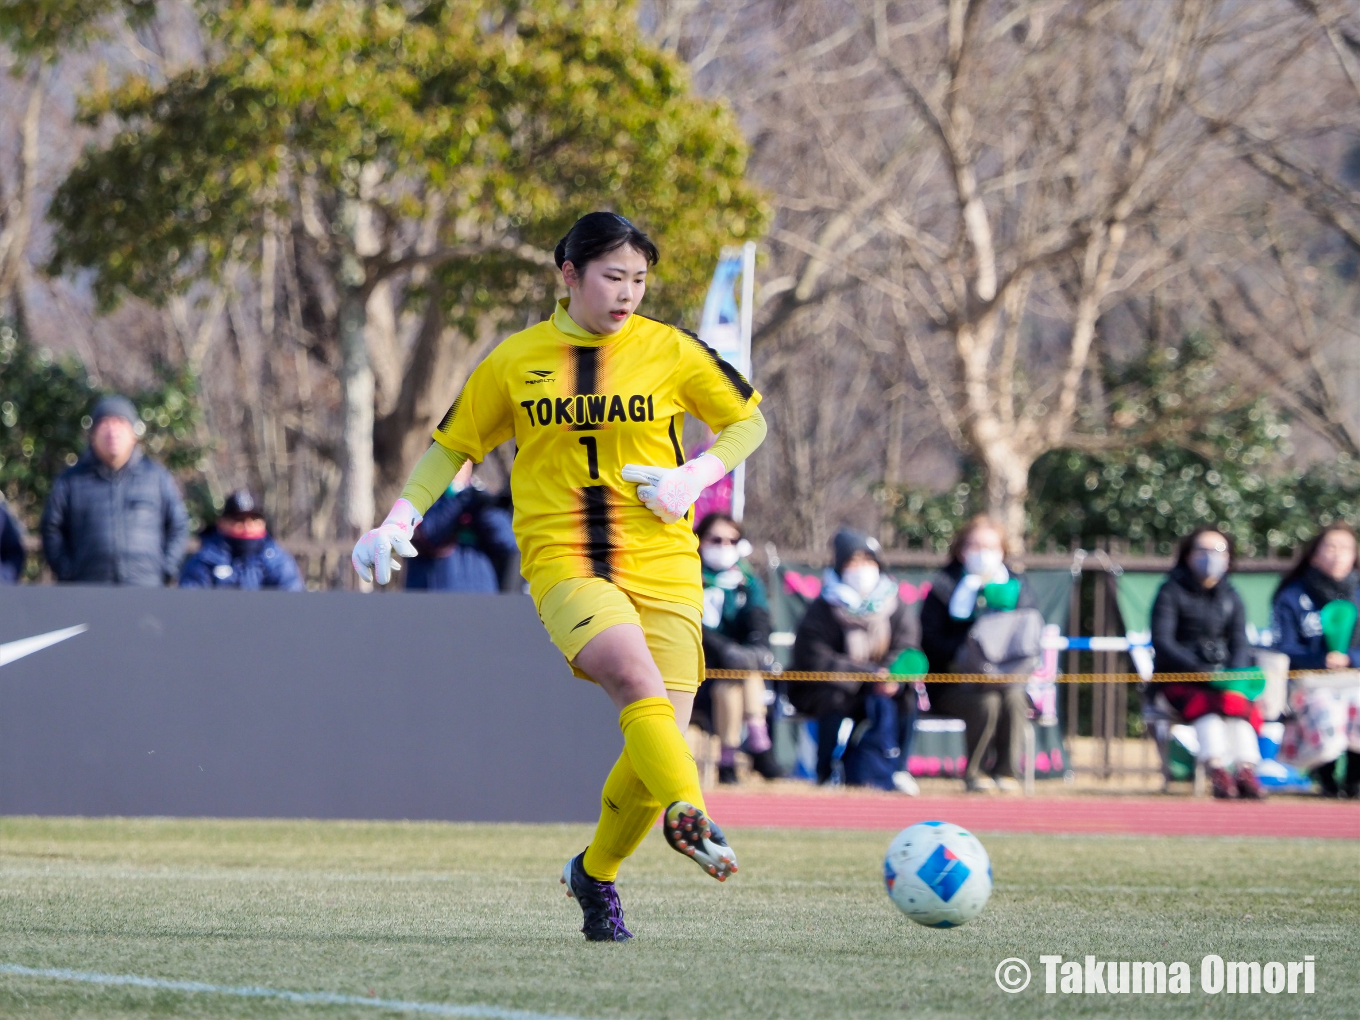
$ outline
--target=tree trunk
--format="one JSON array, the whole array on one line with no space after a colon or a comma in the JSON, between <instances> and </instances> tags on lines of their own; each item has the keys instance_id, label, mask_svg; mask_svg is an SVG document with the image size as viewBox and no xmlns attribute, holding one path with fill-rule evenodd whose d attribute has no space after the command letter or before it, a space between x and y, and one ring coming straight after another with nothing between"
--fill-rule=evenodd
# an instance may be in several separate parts
<instances>
[{"instance_id":1,"label":"tree trunk","mask_svg":"<svg viewBox=\"0 0 1360 1020\"><path fill-rule=\"evenodd\" d=\"M32 224L39 166L41 113L50 69L45 68L36 75L22 124L22 143L16 193L5 210L0 211L0 314L7 310L18 313L18 292L22 285L22 273ZM16 299L11 309L11 297Z\"/></svg>"},{"instance_id":2,"label":"tree trunk","mask_svg":"<svg viewBox=\"0 0 1360 1020\"><path fill-rule=\"evenodd\" d=\"M339 313L339 334L342 357L340 379L343 398L342 521L351 538L375 526L373 433L375 384L365 336L366 296L360 287L345 286L342 291Z\"/></svg>"},{"instance_id":3,"label":"tree trunk","mask_svg":"<svg viewBox=\"0 0 1360 1020\"><path fill-rule=\"evenodd\" d=\"M396 498L415 464L429 447L433 431L477 364L500 338L500 323L495 317L485 316L476 324L476 333L472 338L448 327L440 307L441 293L432 282L426 308L412 349L406 356L398 393L391 408L382 409L374 428L375 484L379 503Z\"/></svg>"},{"instance_id":4,"label":"tree trunk","mask_svg":"<svg viewBox=\"0 0 1360 1020\"><path fill-rule=\"evenodd\" d=\"M1026 549L1026 508L1029 472L1034 460L1033 456L1016 450L1007 444L994 444L981 450L985 479L987 513L1003 525L1007 548L1013 557L1022 558Z\"/></svg>"}]
</instances>

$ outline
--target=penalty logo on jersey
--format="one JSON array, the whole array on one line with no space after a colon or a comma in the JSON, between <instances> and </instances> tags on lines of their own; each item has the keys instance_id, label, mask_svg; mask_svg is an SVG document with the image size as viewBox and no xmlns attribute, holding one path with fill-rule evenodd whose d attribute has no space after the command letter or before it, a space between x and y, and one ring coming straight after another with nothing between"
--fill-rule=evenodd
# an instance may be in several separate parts
<instances>
[{"instance_id":1,"label":"penalty logo on jersey","mask_svg":"<svg viewBox=\"0 0 1360 1020\"><path fill-rule=\"evenodd\" d=\"M944 846L937 846L930 856L917 872L918 876L934 891L941 901L948 902L969 877L971 871L954 853Z\"/></svg>"}]
</instances>

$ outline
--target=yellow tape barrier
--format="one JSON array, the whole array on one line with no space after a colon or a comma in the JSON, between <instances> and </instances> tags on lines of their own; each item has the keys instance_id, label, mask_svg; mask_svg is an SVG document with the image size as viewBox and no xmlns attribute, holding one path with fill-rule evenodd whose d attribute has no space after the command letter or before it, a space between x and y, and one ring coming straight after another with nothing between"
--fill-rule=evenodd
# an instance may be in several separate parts
<instances>
[{"instance_id":1,"label":"yellow tape barrier","mask_svg":"<svg viewBox=\"0 0 1360 1020\"><path fill-rule=\"evenodd\" d=\"M873 673L789 671L777 673L764 671L759 674L763 679L803 682L911 682L921 681L932 683L1012 683L1029 681L1031 674L930 674L915 676L890 675L880 676ZM1058 683L1139 683L1144 679L1136 673L1088 673L1084 674L1061 674L1050 679ZM1152 679L1158 683L1181 682L1206 682L1220 676L1212 673L1158 673ZM705 672L708 679L744 679L756 671L710 669ZM1289 678L1297 678L1313 675L1325 675L1336 671L1322 670L1295 670L1288 673Z\"/></svg>"}]
</instances>

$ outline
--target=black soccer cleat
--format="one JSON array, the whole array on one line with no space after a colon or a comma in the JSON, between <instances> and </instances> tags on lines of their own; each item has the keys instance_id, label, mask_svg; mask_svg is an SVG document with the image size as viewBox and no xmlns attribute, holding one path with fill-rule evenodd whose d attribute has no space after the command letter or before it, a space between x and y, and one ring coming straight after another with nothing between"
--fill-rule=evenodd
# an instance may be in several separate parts
<instances>
[{"instance_id":1,"label":"black soccer cleat","mask_svg":"<svg viewBox=\"0 0 1360 1020\"><path fill-rule=\"evenodd\" d=\"M728 845L722 832L700 809L685 801L675 801L667 808L663 817L663 831L667 841L673 849L692 858L708 873L722 882L738 870L735 853Z\"/></svg>"},{"instance_id":2,"label":"black soccer cleat","mask_svg":"<svg viewBox=\"0 0 1360 1020\"><path fill-rule=\"evenodd\" d=\"M567 862L563 870L561 882L567 886L567 896L576 900L583 910L584 922L581 930L589 941L625 941L634 938L623 924L623 911L614 883L595 880L585 872L583 863L584 851Z\"/></svg>"}]
</instances>

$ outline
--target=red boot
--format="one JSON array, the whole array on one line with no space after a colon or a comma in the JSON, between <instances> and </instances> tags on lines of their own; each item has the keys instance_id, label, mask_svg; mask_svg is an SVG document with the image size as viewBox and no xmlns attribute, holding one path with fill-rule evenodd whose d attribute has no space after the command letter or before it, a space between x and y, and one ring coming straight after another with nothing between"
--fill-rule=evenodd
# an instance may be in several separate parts
<instances>
[{"instance_id":1,"label":"red boot","mask_svg":"<svg viewBox=\"0 0 1360 1020\"><path fill-rule=\"evenodd\" d=\"M1209 764L1204 766L1211 785L1213 796L1217 799L1236 799L1239 794L1237 785L1233 777L1223 766L1215 764Z\"/></svg>"},{"instance_id":2,"label":"red boot","mask_svg":"<svg viewBox=\"0 0 1360 1020\"><path fill-rule=\"evenodd\" d=\"M1239 763L1235 769L1235 777L1237 791L1242 799L1264 800L1267 796L1266 790L1256 775L1252 766L1247 763Z\"/></svg>"}]
</instances>

